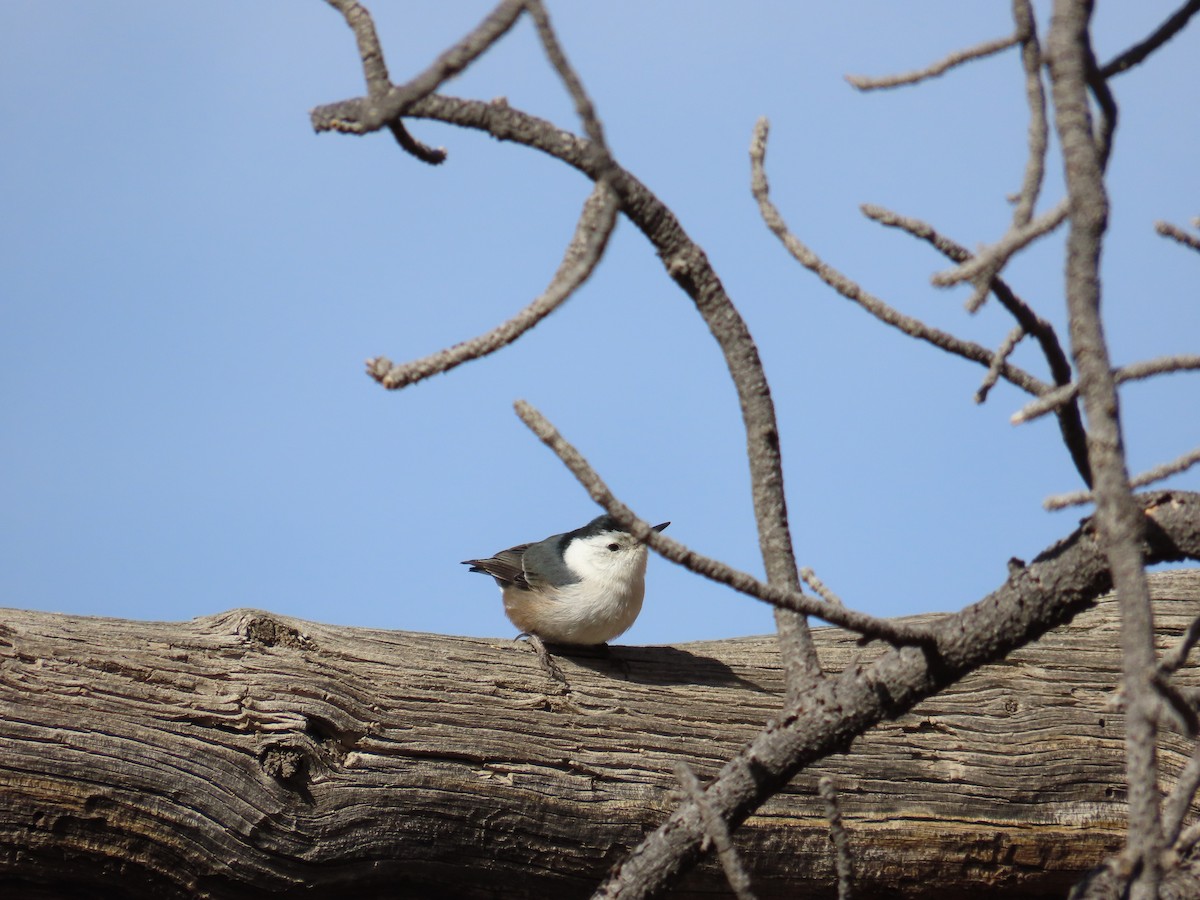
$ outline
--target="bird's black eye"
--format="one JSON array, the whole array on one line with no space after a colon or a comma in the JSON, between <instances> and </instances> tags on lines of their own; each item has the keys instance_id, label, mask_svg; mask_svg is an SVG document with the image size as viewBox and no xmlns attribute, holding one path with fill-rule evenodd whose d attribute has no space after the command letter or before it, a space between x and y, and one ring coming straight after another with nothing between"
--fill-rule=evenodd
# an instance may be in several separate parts
<instances>
[{"instance_id":1,"label":"bird's black eye","mask_svg":"<svg viewBox=\"0 0 1200 900\"><path fill-rule=\"evenodd\" d=\"M614 552L618 551L620 549L620 545L614 542L608 544L607 547L608 550Z\"/></svg>"}]
</instances>

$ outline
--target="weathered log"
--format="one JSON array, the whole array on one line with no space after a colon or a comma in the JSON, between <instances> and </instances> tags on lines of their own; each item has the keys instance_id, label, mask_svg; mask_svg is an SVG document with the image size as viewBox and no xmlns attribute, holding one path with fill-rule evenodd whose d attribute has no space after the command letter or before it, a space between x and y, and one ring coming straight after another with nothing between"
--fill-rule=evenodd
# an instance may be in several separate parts
<instances>
[{"instance_id":1,"label":"weathered log","mask_svg":"<svg viewBox=\"0 0 1200 900\"><path fill-rule=\"evenodd\" d=\"M325 626L248 609L181 623L153 623L4 610L0 627L0 892L4 896L239 897L291 891L307 896L581 897L668 812L681 793L672 769L681 760L708 777L779 710L783 689L774 639L765 637L661 647L622 647L558 657L569 687L553 680L523 643ZM1116 603L1106 598L1059 629L855 741L850 751L804 773L738 830L734 840L760 896L833 896L833 861L815 781L823 773L835 777L855 858L859 896L1024 897L1056 896L1121 843L1125 813ZM1153 575L1160 645L1169 647L1200 612L1200 569ZM827 627L815 631L822 658L835 671L863 652L853 635ZM723 894L724 877L709 859L677 889L680 896ZM1193 750L1187 738L1171 736L1164 741L1161 778L1168 789ZM1185 667L1178 683L1200 689L1200 675Z\"/></svg>"}]
</instances>

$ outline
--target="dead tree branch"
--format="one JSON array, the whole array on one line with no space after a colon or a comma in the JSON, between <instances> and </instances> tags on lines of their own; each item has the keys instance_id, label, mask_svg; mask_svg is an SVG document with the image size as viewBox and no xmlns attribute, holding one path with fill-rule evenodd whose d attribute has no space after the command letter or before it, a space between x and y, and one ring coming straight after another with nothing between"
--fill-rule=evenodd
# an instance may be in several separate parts
<instances>
[{"instance_id":1,"label":"dead tree branch","mask_svg":"<svg viewBox=\"0 0 1200 900\"><path fill-rule=\"evenodd\" d=\"M1130 801L1127 852L1136 861L1130 882L1132 900L1156 900L1160 881L1163 837L1158 788L1156 697L1151 677L1155 664L1153 620L1140 546L1144 524L1127 476L1116 388L1100 316L1099 258L1107 223L1108 202L1104 176L1117 111L1105 84L1096 78L1089 31L1091 4L1085 0L1055 0L1047 48L1056 127L1064 159L1070 215L1067 254L1066 291L1073 357L1079 374L1080 393L1089 425L1088 446L1097 505L1097 521L1122 612L1123 683L1127 705L1126 743ZM1094 137L1088 101L1089 87L1103 110L1100 141Z\"/></svg>"},{"instance_id":2,"label":"dead tree branch","mask_svg":"<svg viewBox=\"0 0 1200 900\"><path fill-rule=\"evenodd\" d=\"M1073 371L1055 330L1049 322L1034 312L1010 287L1001 277L995 275L990 282L990 287L999 301L1025 331L1036 339L1042 351L1056 385L1065 385L1071 382ZM883 225L900 229L928 243L954 262L963 263L971 259L973 255L965 247L940 233L923 221L898 214L877 205L862 205L863 214ZM1065 445L1085 484L1091 486L1091 472L1087 458L1086 435L1078 404L1057 405L1060 431ZM1058 393L1056 388L1042 394L1039 400ZM1004 373L1001 366L996 373Z\"/></svg>"},{"instance_id":3,"label":"dead tree branch","mask_svg":"<svg viewBox=\"0 0 1200 900\"><path fill-rule=\"evenodd\" d=\"M1151 485L1188 469L1200 462L1200 448L1196 448L1171 461L1157 466L1129 480L1130 486L1135 489ZM1056 510L1072 506L1095 502L1095 491L1081 491L1051 496L1044 501L1044 507L1048 510Z\"/></svg>"},{"instance_id":4,"label":"dead tree branch","mask_svg":"<svg viewBox=\"0 0 1200 900\"><path fill-rule=\"evenodd\" d=\"M1200 0L1188 0L1147 38L1128 49L1100 68L1099 74L1106 79L1126 71L1138 65L1182 30L1193 15L1200 11Z\"/></svg>"},{"instance_id":5,"label":"dead tree branch","mask_svg":"<svg viewBox=\"0 0 1200 900\"><path fill-rule=\"evenodd\" d=\"M1080 529L1026 566L1016 566L1005 585L983 600L943 620L938 629L938 652L933 654L915 647L893 648L868 666L849 666L838 679L826 679L776 723L766 729L723 767L705 794L725 820L735 826L800 769L829 753L845 748L853 738L886 717L898 715L983 663L994 660L1041 634L1059 617L1068 617L1087 602L1089 591L1112 585L1108 559L1094 525L1088 519ZM614 870L596 898L647 898L666 888L695 859L704 833L696 807L689 803L677 811ZM1200 515L1200 495L1163 492L1141 496L1138 501L1146 522L1147 563L1160 552L1193 556L1200 548L1200 519L1181 528L1177 518L1189 508ZM1091 586L1080 594L1082 583Z\"/></svg>"},{"instance_id":6,"label":"dead tree branch","mask_svg":"<svg viewBox=\"0 0 1200 900\"><path fill-rule=\"evenodd\" d=\"M601 258L616 224L618 204L616 196L604 181L599 181L585 203L574 234L558 270L547 289L516 315L485 334L405 364L396 365L383 356L366 361L368 374L389 390L399 389L454 368L463 363L486 356L514 342L564 303L591 275Z\"/></svg>"},{"instance_id":7,"label":"dead tree branch","mask_svg":"<svg viewBox=\"0 0 1200 900\"><path fill-rule=\"evenodd\" d=\"M558 456L594 500L637 538L663 557L695 573L787 611L816 617L855 631L868 638L876 638L899 646L929 644L934 638L929 632L911 628L899 620L880 619L804 595L798 590L789 590L770 582L764 583L750 575L697 552L654 530L616 497L586 460L541 413L525 401L517 401L515 407L517 414L532 432Z\"/></svg>"},{"instance_id":8,"label":"dead tree branch","mask_svg":"<svg viewBox=\"0 0 1200 900\"><path fill-rule=\"evenodd\" d=\"M1114 370L1113 377L1116 383L1121 384L1125 382L1144 379L1156 375L1183 371L1200 370L1200 355L1180 354L1131 364ZM1079 384L1073 382L1061 385L1028 404L1011 417L1012 424L1020 424L1040 417L1075 399L1078 395Z\"/></svg>"},{"instance_id":9,"label":"dead tree branch","mask_svg":"<svg viewBox=\"0 0 1200 900\"><path fill-rule=\"evenodd\" d=\"M824 804L826 815L830 828L830 838L834 848L837 877L838 900L851 900L853 892L853 861L848 834L844 825L837 793L833 777L823 775L818 781L818 792Z\"/></svg>"},{"instance_id":10,"label":"dead tree branch","mask_svg":"<svg viewBox=\"0 0 1200 900\"><path fill-rule=\"evenodd\" d=\"M847 82L860 91L866 91L912 85L941 75L953 68L968 62L993 55L1019 43L1022 39L1020 33L1005 37L989 40L978 44L972 47L957 51L923 69L890 76L874 77L850 75L846 76Z\"/></svg>"},{"instance_id":11,"label":"dead tree branch","mask_svg":"<svg viewBox=\"0 0 1200 900\"><path fill-rule=\"evenodd\" d=\"M613 647L608 655L559 656L573 690L564 696L534 658L508 641L340 627L243 609L184 622L139 622L4 610L0 632L0 871L7 897L120 897L126 900L234 900L300 894L320 900L436 896L483 900L502 892L524 900L580 897L655 826L680 795L672 767L683 755L706 784L777 709L784 687L777 642L769 636L668 647ZM736 833L739 854L761 900L795 899L798 890L833 897L837 878L827 824L814 806L820 776L837 779L842 819L856 850L854 879L861 896L925 900L932 884L946 900L1055 897L1122 842L1122 716L1110 708L1106 689L1119 673L1116 602L1109 596L1024 648L878 726L800 775ZM1180 635L1195 617L1200 591L1195 570L1152 575L1157 616L1165 635ZM859 646L855 634L824 627L813 634L830 672L869 671L887 648ZM1194 743L1173 732L1164 736L1165 788L1193 753ZM705 860L679 889L694 896L715 891L723 878L716 860ZM1163 548L1200 532L1200 505L1191 504L1192 525L1173 513L1164 517ZM1038 570L1071 591L1090 580L1063 566ZM1184 688L1200 686L1200 670L1189 666L1177 676ZM996 754L996 731L1023 752ZM938 627L946 618L932 613L913 620Z\"/></svg>"},{"instance_id":12,"label":"dead tree branch","mask_svg":"<svg viewBox=\"0 0 1200 900\"><path fill-rule=\"evenodd\" d=\"M1185 246L1200 253L1200 237L1188 233L1179 227L1164 221L1160 221L1155 224L1156 232L1162 236L1170 238Z\"/></svg>"},{"instance_id":13,"label":"dead tree branch","mask_svg":"<svg viewBox=\"0 0 1200 900\"><path fill-rule=\"evenodd\" d=\"M706 836L715 849L728 883L738 900L755 900L750 879L740 860L725 821L713 811L704 796L704 790L696 776L684 762L678 762L675 767L676 775L689 799L699 810L706 832Z\"/></svg>"}]
</instances>

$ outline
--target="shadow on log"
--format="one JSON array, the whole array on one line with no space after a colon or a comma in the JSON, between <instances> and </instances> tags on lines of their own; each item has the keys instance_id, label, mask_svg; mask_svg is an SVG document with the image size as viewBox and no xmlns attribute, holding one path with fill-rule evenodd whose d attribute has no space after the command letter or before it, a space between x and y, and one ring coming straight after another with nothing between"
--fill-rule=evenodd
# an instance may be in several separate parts
<instances>
[{"instance_id":1,"label":"shadow on log","mask_svg":"<svg viewBox=\"0 0 1200 900\"><path fill-rule=\"evenodd\" d=\"M182 623L151 623L4 610L0 627L0 893L6 897L246 897L295 892L306 897L586 897L610 868L666 817L681 794L672 767L683 759L704 781L779 710L783 690L774 638L748 638L670 647L619 647L558 657L569 687L551 679L524 643L326 626L244 609ZM759 897L834 896L833 861L815 779L834 775L856 860L858 897L1060 897L1088 869L1121 844L1124 824L1122 717L1114 696L1120 665L1116 602L1108 597L1035 643L985 668L799 776L734 835ZM1200 569L1152 575L1160 647L1170 646L1200 612ZM814 633L825 666L837 671L862 652L853 635L828 627ZM672 896L725 895L725 881L713 860L705 860ZM1186 738L1170 735L1161 754L1163 787L1169 788L1193 749ZM1200 689L1198 672L1184 668L1179 686Z\"/></svg>"}]
</instances>

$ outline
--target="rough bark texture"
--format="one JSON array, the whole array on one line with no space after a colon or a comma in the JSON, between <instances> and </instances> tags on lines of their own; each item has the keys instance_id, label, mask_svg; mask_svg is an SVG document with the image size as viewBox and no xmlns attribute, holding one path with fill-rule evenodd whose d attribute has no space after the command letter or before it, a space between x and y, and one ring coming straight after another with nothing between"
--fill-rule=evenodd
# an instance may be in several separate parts
<instances>
[{"instance_id":1,"label":"rough bark texture","mask_svg":"<svg viewBox=\"0 0 1200 900\"><path fill-rule=\"evenodd\" d=\"M668 814L681 794L672 769L680 758L708 778L778 710L784 686L773 636L669 647L624 647L561 659L569 691L548 678L529 649L517 643L333 627L243 609L184 623L146 623L7 610L0 625L0 890L7 896L251 896L291 889L307 896L586 896L620 857ZM935 883L940 897L1062 896L1070 882L1121 844L1125 815L1122 717L1113 700L1120 664L1116 604L1108 598L1060 628L855 741L850 753L811 767L739 829L734 839L760 896L833 896L833 863L815 783L821 773L835 776L856 860L859 896L925 896ZM1200 611L1200 571L1154 575L1160 647L1169 646ZM823 663L836 671L862 652L851 635L831 627L815 632ZM708 860L679 887L680 895L723 895L722 875ZM1189 741L1168 736L1161 758L1166 788L1192 753ZM1180 685L1200 689L1200 673L1184 668Z\"/></svg>"}]
</instances>

